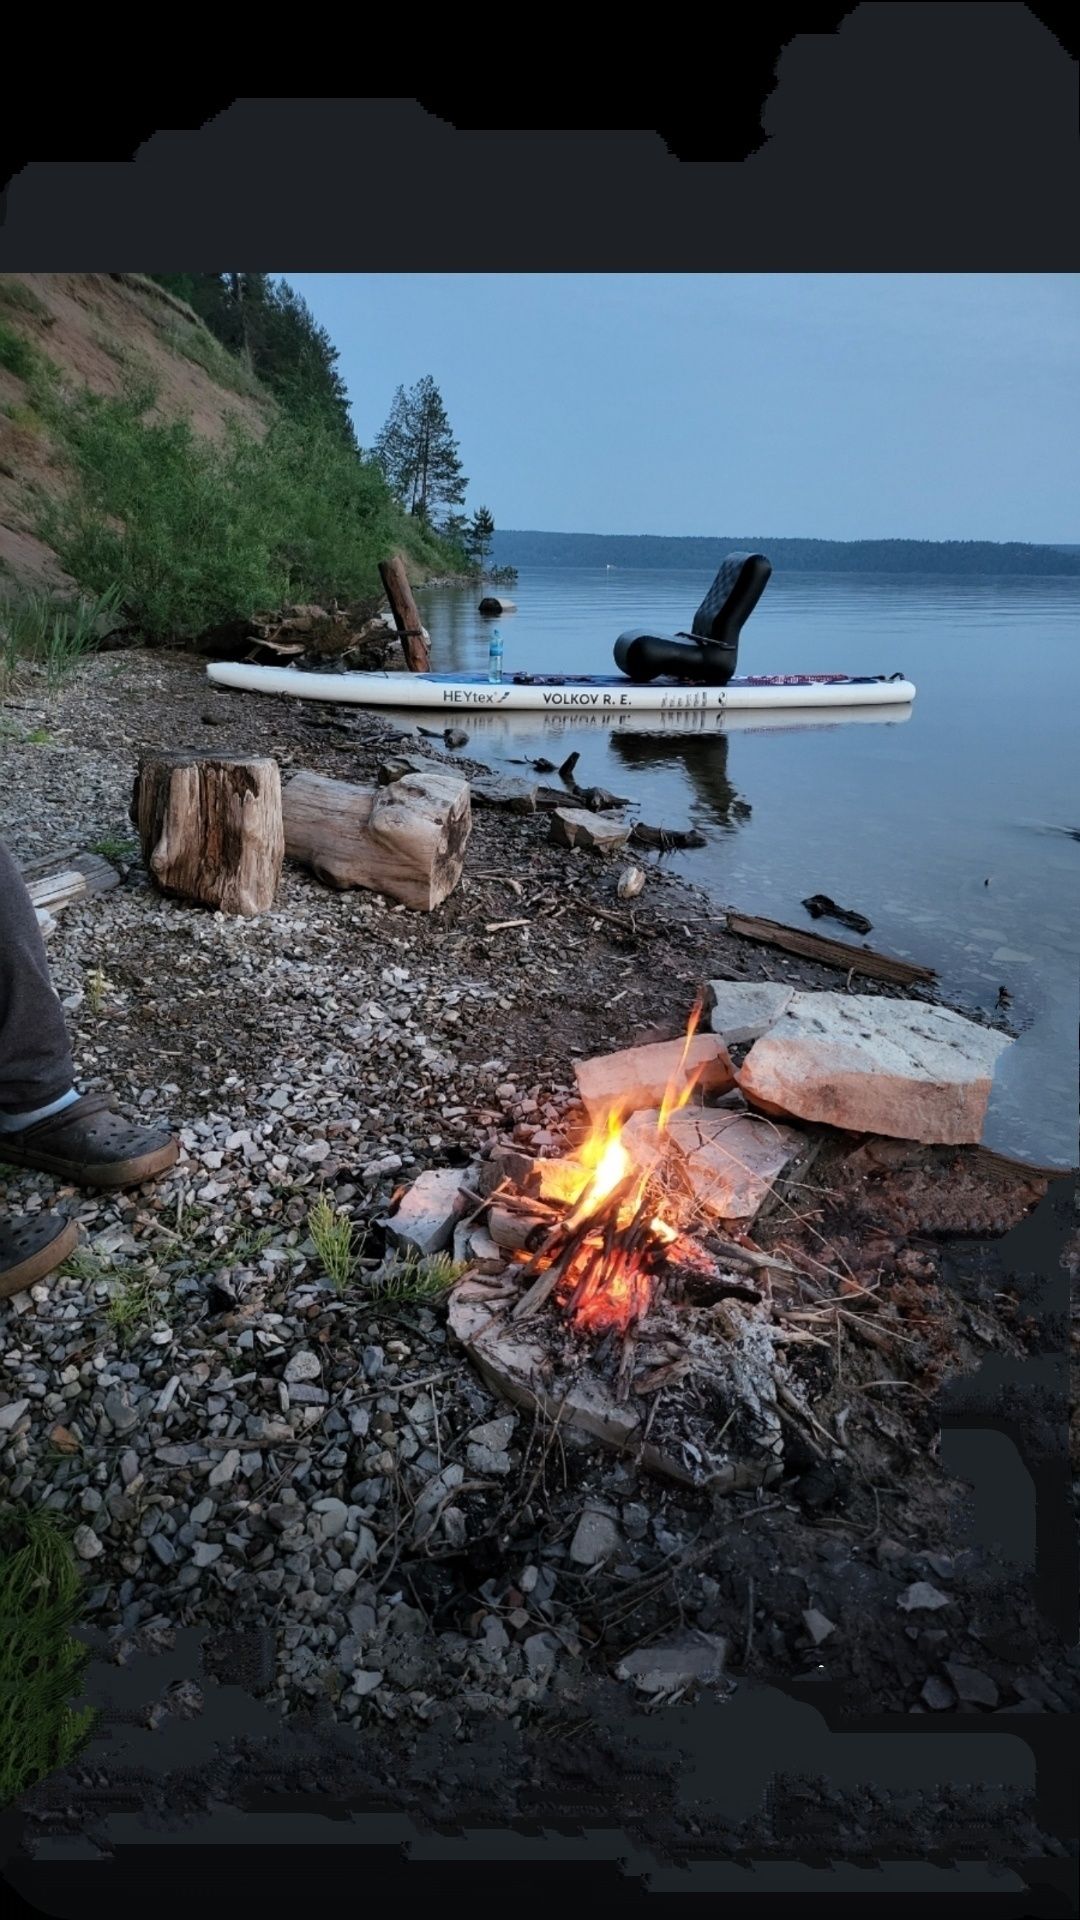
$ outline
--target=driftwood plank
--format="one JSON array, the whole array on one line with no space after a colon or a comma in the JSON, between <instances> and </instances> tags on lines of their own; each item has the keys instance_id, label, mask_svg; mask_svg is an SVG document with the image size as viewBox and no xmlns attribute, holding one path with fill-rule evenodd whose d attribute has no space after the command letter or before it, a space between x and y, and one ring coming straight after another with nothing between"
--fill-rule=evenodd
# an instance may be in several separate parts
<instances>
[{"instance_id":1,"label":"driftwood plank","mask_svg":"<svg viewBox=\"0 0 1080 1920\"><path fill-rule=\"evenodd\" d=\"M873 949L823 937L764 918L729 912L726 917L727 930L736 935L786 950L825 965L904 985L933 982L937 977L934 970L878 953Z\"/></svg>"}]
</instances>

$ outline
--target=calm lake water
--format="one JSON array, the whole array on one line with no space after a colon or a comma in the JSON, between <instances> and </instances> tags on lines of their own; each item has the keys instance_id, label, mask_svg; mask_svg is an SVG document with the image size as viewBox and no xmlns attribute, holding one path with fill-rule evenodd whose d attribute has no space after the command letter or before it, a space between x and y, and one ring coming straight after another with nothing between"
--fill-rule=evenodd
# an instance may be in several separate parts
<instances>
[{"instance_id":1,"label":"calm lake water","mask_svg":"<svg viewBox=\"0 0 1080 1920\"><path fill-rule=\"evenodd\" d=\"M655 716L456 715L477 757L510 772L515 759L580 751L579 780L629 794L650 823L701 828L708 847L667 859L723 904L854 939L833 922L813 923L800 901L820 891L872 920L871 944L938 969L943 995L963 1006L991 1008L1004 985L1023 1035L1000 1064L984 1140L988 1145L1033 1159L1076 1165L1078 981L1080 977L1080 760L1076 748L1080 690L1080 580L956 580L787 574L773 579L741 638L739 672L903 672L919 689L910 711L828 725L822 716L757 728L751 715L664 724ZM612 646L621 630L642 624L669 632L687 626L710 580L697 572L524 570L512 592L519 611L501 617L505 671L613 672ZM491 622L478 614L476 591L433 589L417 597L433 640L433 666L450 671L485 671Z\"/></svg>"}]
</instances>

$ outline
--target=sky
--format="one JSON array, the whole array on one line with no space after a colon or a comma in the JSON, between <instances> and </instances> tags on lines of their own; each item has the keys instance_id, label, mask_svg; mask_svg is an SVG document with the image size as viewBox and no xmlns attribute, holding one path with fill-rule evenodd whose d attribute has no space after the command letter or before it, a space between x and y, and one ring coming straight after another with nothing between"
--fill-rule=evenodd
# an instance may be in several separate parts
<instances>
[{"instance_id":1,"label":"sky","mask_svg":"<svg viewBox=\"0 0 1080 1920\"><path fill-rule=\"evenodd\" d=\"M285 274L338 346L360 443L370 448L398 387L431 373L442 393L469 480L468 511L486 504L500 527L558 531L792 537L1080 541L1080 275L444 275L292 274Z\"/></svg>"}]
</instances>

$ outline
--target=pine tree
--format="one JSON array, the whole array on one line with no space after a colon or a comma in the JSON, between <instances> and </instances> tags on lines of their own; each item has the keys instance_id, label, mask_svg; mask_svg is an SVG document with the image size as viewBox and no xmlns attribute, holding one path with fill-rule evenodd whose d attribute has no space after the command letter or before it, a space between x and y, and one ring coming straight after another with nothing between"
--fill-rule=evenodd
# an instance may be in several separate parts
<instances>
[{"instance_id":1,"label":"pine tree","mask_svg":"<svg viewBox=\"0 0 1080 1920\"><path fill-rule=\"evenodd\" d=\"M430 374L416 383L408 392L402 387L397 388L388 418L376 441L375 456L394 492L412 515L430 525L440 509L458 506L463 502L468 482L462 471L460 457L442 397Z\"/></svg>"},{"instance_id":2,"label":"pine tree","mask_svg":"<svg viewBox=\"0 0 1080 1920\"><path fill-rule=\"evenodd\" d=\"M476 510L469 528L469 545L481 573L485 571L487 559L492 547L495 525L492 514L488 508L482 506Z\"/></svg>"}]
</instances>

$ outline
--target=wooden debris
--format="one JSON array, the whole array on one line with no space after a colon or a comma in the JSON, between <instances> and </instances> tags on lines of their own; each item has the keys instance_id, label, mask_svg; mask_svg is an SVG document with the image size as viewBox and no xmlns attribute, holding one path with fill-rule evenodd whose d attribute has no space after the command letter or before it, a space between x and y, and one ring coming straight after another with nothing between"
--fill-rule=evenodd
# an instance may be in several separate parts
<instances>
[{"instance_id":1,"label":"wooden debris","mask_svg":"<svg viewBox=\"0 0 1080 1920\"><path fill-rule=\"evenodd\" d=\"M386 591L408 669L413 672L425 672L430 670L430 651L428 635L421 622L403 561L398 555L379 564L379 571Z\"/></svg>"},{"instance_id":2,"label":"wooden debris","mask_svg":"<svg viewBox=\"0 0 1080 1920\"><path fill-rule=\"evenodd\" d=\"M707 846L706 836L695 828L683 830L659 828L638 822L634 826L630 835L631 843L662 851L697 848Z\"/></svg>"},{"instance_id":3,"label":"wooden debris","mask_svg":"<svg viewBox=\"0 0 1080 1920\"><path fill-rule=\"evenodd\" d=\"M789 951L822 964L901 984L932 983L937 977L934 970L879 953L869 948L823 937L761 917L729 912L726 917L727 930L732 934Z\"/></svg>"},{"instance_id":4,"label":"wooden debris","mask_svg":"<svg viewBox=\"0 0 1080 1920\"><path fill-rule=\"evenodd\" d=\"M136 775L131 810L148 871L163 891L227 913L251 916L268 910L274 902L284 856L280 775L276 760L238 755L201 756L191 751L142 755Z\"/></svg>"},{"instance_id":5,"label":"wooden debris","mask_svg":"<svg viewBox=\"0 0 1080 1920\"><path fill-rule=\"evenodd\" d=\"M313 773L298 773L286 786L283 798L285 846L289 856L309 866L325 883L339 888L362 887L385 894L416 910L429 911L440 904L457 886L472 825L468 781L448 769L422 773L410 773L379 789L335 781Z\"/></svg>"}]
</instances>

